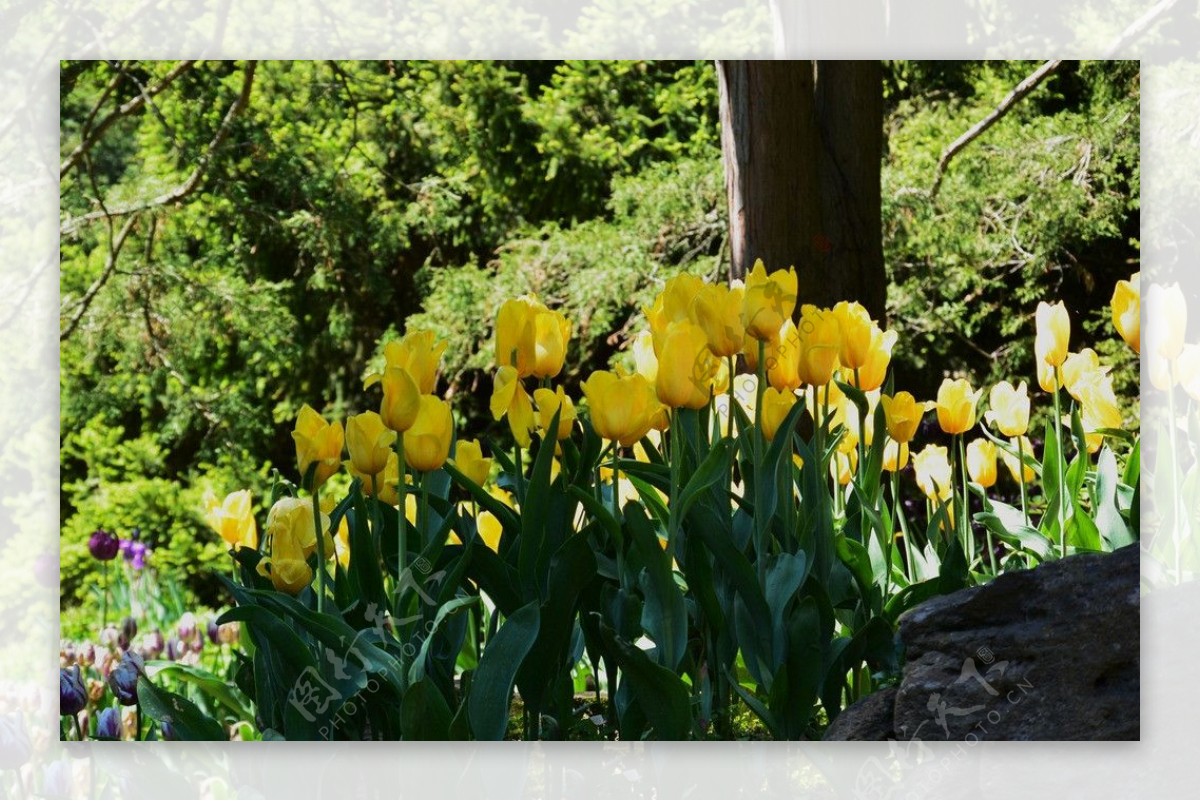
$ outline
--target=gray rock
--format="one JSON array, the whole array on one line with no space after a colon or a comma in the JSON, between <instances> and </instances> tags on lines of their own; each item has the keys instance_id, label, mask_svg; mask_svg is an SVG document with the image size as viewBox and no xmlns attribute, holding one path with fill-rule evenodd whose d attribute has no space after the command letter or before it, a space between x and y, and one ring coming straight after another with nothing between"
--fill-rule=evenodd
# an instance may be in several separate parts
<instances>
[{"instance_id":1,"label":"gray rock","mask_svg":"<svg viewBox=\"0 0 1200 801\"><path fill-rule=\"evenodd\" d=\"M890 731L896 740L1138 740L1140 736L1140 655L1139 552L1136 544L1107 555L1077 555L1030 570L1003 575L988 584L927 601L901 617L899 636L905 647L905 664L899 689L871 704L858 703L845 711L830 728L825 739L885 739ZM884 710L890 702L894 713L889 726L884 723Z\"/></svg>"},{"instance_id":2,"label":"gray rock","mask_svg":"<svg viewBox=\"0 0 1200 801\"><path fill-rule=\"evenodd\" d=\"M830 725L824 735L824 740L851 741L884 741L896 738L893 728L894 712L894 703L898 691L898 687L887 687L863 698L846 708Z\"/></svg>"}]
</instances>

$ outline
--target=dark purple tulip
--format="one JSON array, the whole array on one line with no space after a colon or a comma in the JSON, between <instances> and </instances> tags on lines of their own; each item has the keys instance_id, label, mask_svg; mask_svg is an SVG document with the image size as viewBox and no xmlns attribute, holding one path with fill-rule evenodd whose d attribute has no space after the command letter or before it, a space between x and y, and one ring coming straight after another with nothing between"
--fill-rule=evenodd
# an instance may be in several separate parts
<instances>
[{"instance_id":1,"label":"dark purple tulip","mask_svg":"<svg viewBox=\"0 0 1200 801\"><path fill-rule=\"evenodd\" d=\"M220 629L216 622L216 618L210 618L207 624L206 630L209 641L213 644L216 645L220 643L219 635Z\"/></svg>"},{"instance_id":2,"label":"dark purple tulip","mask_svg":"<svg viewBox=\"0 0 1200 801\"><path fill-rule=\"evenodd\" d=\"M163 740L172 741L177 740L176 732L173 726L169 721L164 720L159 723L161 737Z\"/></svg>"},{"instance_id":3,"label":"dark purple tulip","mask_svg":"<svg viewBox=\"0 0 1200 801\"><path fill-rule=\"evenodd\" d=\"M86 707L88 697L78 665L68 668L60 669L60 714L73 716Z\"/></svg>"},{"instance_id":4,"label":"dark purple tulip","mask_svg":"<svg viewBox=\"0 0 1200 801\"><path fill-rule=\"evenodd\" d=\"M96 738L103 740L117 740L121 739L121 718L119 709L112 707L108 707L101 711L97 721Z\"/></svg>"},{"instance_id":5,"label":"dark purple tulip","mask_svg":"<svg viewBox=\"0 0 1200 801\"><path fill-rule=\"evenodd\" d=\"M138 627L136 619L131 616L128 616L123 619L121 626L121 632L127 642L131 641L137 635ZM128 646L124 645L123 648Z\"/></svg>"},{"instance_id":6,"label":"dark purple tulip","mask_svg":"<svg viewBox=\"0 0 1200 801\"><path fill-rule=\"evenodd\" d=\"M119 665L110 672L108 679L109 687L122 705L129 706L137 703L137 682L139 677L145 675L144 660L134 652L126 652Z\"/></svg>"},{"instance_id":7,"label":"dark purple tulip","mask_svg":"<svg viewBox=\"0 0 1200 801\"><path fill-rule=\"evenodd\" d=\"M167 660L174 661L178 659L181 653L181 648L182 644L175 638L167 639L165 655Z\"/></svg>"},{"instance_id":8,"label":"dark purple tulip","mask_svg":"<svg viewBox=\"0 0 1200 801\"><path fill-rule=\"evenodd\" d=\"M89 551L94 558L101 561L109 561L116 557L120 548L119 540L112 534L102 529L98 529L89 536L88 545Z\"/></svg>"},{"instance_id":9,"label":"dark purple tulip","mask_svg":"<svg viewBox=\"0 0 1200 801\"><path fill-rule=\"evenodd\" d=\"M149 554L149 550L145 544L139 541L122 541L129 543L128 547L123 551L126 560L134 570L140 570L144 569L146 560Z\"/></svg>"}]
</instances>

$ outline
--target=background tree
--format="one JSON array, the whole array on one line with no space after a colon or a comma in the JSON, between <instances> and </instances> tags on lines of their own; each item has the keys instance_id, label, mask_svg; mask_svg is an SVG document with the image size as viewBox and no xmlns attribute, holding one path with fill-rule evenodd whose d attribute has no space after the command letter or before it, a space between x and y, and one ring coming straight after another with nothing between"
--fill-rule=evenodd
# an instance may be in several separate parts
<instances>
[{"instance_id":1,"label":"background tree","mask_svg":"<svg viewBox=\"0 0 1200 801\"><path fill-rule=\"evenodd\" d=\"M878 320L885 316L886 282L881 238L882 68L877 61L719 61L722 140L728 197L732 276L740 277L761 257L769 270L797 266L800 300L828 307L840 300L859 300Z\"/></svg>"}]
</instances>

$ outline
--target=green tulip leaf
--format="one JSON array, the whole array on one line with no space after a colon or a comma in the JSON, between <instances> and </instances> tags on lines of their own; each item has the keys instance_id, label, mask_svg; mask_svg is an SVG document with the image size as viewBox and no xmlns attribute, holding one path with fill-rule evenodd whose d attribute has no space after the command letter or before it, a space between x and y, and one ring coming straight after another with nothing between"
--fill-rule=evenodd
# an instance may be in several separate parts
<instances>
[{"instance_id":1,"label":"green tulip leaf","mask_svg":"<svg viewBox=\"0 0 1200 801\"><path fill-rule=\"evenodd\" d=\"M540 625L539 602L531 601L508 618L487 643L472 681L468 705L468 716L473 734L477 740L503 740L506 731L509 714L509 701L517 672L536 641Z\"/></svg>"}]
</instances>

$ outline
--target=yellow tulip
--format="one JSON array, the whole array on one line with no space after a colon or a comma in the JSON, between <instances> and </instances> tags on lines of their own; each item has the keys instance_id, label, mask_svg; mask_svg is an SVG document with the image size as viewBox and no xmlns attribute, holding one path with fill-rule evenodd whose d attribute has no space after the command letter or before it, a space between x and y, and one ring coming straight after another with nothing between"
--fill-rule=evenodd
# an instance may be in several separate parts
<instances>
[{"instance_id":1,"label":"yellow tulip","mask_svg":"<svg viewBox=\"0 0 1200 801\"><path fill-rule=\"evenodd\" d=\"M440 468L448 458L450 446L453 436L453 418L449 404L438 398L426 395L421 398L420 409L415 422L404 434L404 453L407 464L415 471L429 472Z\"/></svg>"},{"instance_id":2,"label":"yellow tulip","mask_svg":"<svg viewBox=\"0 0 1200 801\"><path fill-rule=\"evenodd\" d=\"M660 363L663 341L671 324L687 321L696 322L692 317L693 304L704 286L703 280L696 276L684 273L675 276L667 281L663 289L656 297L651 307L644 309L652 335L655 353L660 355Z\"/></svg>"},{"instance_id":3,"label":"yellow tulip","mask_svg":"<svg viewBox=\"0 0 1200 801\"><path fill-rule=\"evenodd\" d=\"M744 301L744 288L704 284L693 301L693 316L706 333L709 348L716 357L723 358L735 355L742 350L745 337L745 327L742 320L742 309Z\"/></svg>"},{"instance_id":4,"label":"yellow tulip","mask_svg":"<svg viewBox=\"0 0 1200 801\"><path fill-rule=\"evenodd\" d=\"M959 434L970 430L976 423L976 405L982 393L982 389L973 391L969 382L964 379L953 379L946 378L940 386L937 399L937 414L939 423L943 431L950 434Z\"/></svg>"},{"instance_id":5,"label":"yellow tulip","mask_svg":"<svg viewBox=\"0 0 1200 801\"><path fill-rule=\"evenodd\" d=\"M511 367L515 369L518 376L523 378L532 374L537 361L537 332L536 307L531 299L524 297L505 301L497 313L495 328L495 360L498 367Z\"/></svg>"},{"instance_id":6,"label":"yellow tulip","mask_svg":"<svg viewBox=\"0 0 1200 801\"><path fill-rule=\"evenodd\" d=\"M269 576L275 589L295 595L302 591L311 582L314 573L307 563L308 557L316 550L317 536L311 500L292 497L285 497L276 502L269 512L266 523L266 531L270 541L270 555L259 563L258 570L261 575ZM325 539L325 552L331 557L334 553L334 544L328 532L330 518L322 512L320 522L322 535Z\"/></svg>"},{"instance_id":7,"label":"yellow tulip","mask_svg":"<svg viewBox=\"0 0 1200 801\"><path fill-rule=\"evenodd\" d=\"M1117 282L1111 301L1112 321L1115 328L1128 345L1136 352L1140 352L1140 273L1134 273L1128 281L1122 280Z\"/></svg>"},{"instance_id":8,"label":"yellow tulip","mask_svg":"<svg viewBox=\"0 0 1200 801\"><path fill-rule=\"evenodd\" d=\"M352 461L345 461L344 465L352 478L358 478L361 482L363 494L368 497L376 495L375 482L378 481L379 488L378 499L386 505L395 506L398 502L398 459L395 451L390 451L385 466L377 475L361 472L354 465ZM326 500L322 496L322 503Z\"/></svg>"},{"instance_id":9,"label":"yellow tulip","mask_svg":"<svg viewBox=\"0 0 1200 801\"><path fill-rule=\"evenodd\" d=\"M367 376L363 387L368 387L384 378L388 369L397 368L406 371L416 385L420 394L429 394L434 390L441 357L447 345L446 341L437 341L434 332L426 330L419 330L408 333L400 340L387 343L384 349L386 366L383 373L373 373Z\"/></svg>"},{"instance_id":10,"label":"yellow tulip","mask_svg":"<svg viewBox=\"0 0 1200 801\"><path fill-rule=\"evenodd\" d=\"M800 336L797 328L789 317L783 324L776 340L768 344L765 351L767 378L772 387L778 390L794 391L800 387L799 361L801 350Z\"/></svg>"},{"instance_id":11,"label":"yellow tulip","mask_svg":"<svg viewBox=\"0 0 1200 801\"><path fill-rule=\"evenodd\" d=\"M1066 358L1069 345L1070 329L1070 318L1065 306L1061 301L1053 305L1041 301L1037 307L1036 318L1035 352L1038 362L1058 368Z\"/></svg>"},{"instance_id":12,"label":"yellow tulip","mask_svg":"<svg viewBox=\"0 0 1200 801\"><path fill-rule=\"evenodd\" d=\"M384 470L397 435L386 427L380 415L370 411L347 418L345 434L351 464L356 472L363 475L373 475Z\"/></svg>"},{"instance_id":13,"label":"yellow tulip","mask_svg":"<svg viewBox=\"0 0 1200 801\"><path fill-rule=\"evenodd\" d=\"M252 510L252 498L249 490L239 490L226 495L223 501L218 502L210 490L205 493L203 501L206 508L205 519L209 526L233 549L243 547L252 549L257 547L257 529Z\"/></svg>"},{"instance_id":14,"label":"yellow tulip","mask_svg":"<svg viewBox=\"0 0 1200 801\"><path fill-rule=\"evenodd\" d=\"M459 440L457 443L453 462L456 468L475 484L482 487L486 482L490 473L492 462L491 458L483 458L481 445L477 439L470 440Z\"/></svg>"},{"instance_id":15,"label":"yellow tulip","mask_svg":"<svg viewBox=\"0 0 1200 801\"><path fill-rule=\"evenodd\" d=\"M552 378L557 376L563 368L567 348L572 332L571 322L561 313L542 307L535 316L535 357L532 375L539 378Z\"/></svg>"},{"instance_id":16,"label":"yellow tulip","mask_svg":"<svg viewBox=\"0 0 1200 801\"><path fill-rule=\"evenodd\" d=\"M1178 381L1190 397L1196 400L1200 400L1200 345L1194 344L1186 344L1182 350L1177 360L1176 371Z\"/></svg>"},{"instance_id":17,"label":"yellow tulip","mask_svg":"<svg viewBox=\"0 0 1200 801\"><path fill-rule=\"evenodd\" d=\"M310 489L318 488L341 467L344 433L341 422L329 423L311 407L305 404L301 409L297 419L296 427L292 434L295 443L298 467L302 480L307 481L309 466L316 465Z\"/></svg>"},{"instance_id":18,"label":"yellow tulip","mask_svg":"<svg viewBox=\"0 0 1200 801\"><path fill-rule=\"evenodd\" d=\"M528 447L531 441L530 433L535 427L535 422L532 401L520 380L517 369L512 366L502 366L496 373L490 407L493 417L497 421L507 416L514 438L521 447Z\"/></svg>"},{"instance_id":19,"label":"yellow tulip","mask_svg":"<svg viewBox=\"0 0 1200 801\"><path fill-rule=\"evenodd\" d=\"M1029 439L1025 435L1010 439L1010 445L1015 453L1010 454L1007 450L999 450L999 455L1015 482L1021 482L1021 477L1018 471L1020 465L1016 453L1021 451L1027 459L1034 456L1032 445ZM1036 474L1034 468L1027 464L1023 464L1024 482L1029 482L1033 480ZM1023 449L1018 452L1018 448Z\"/></svg>"},{"instance_id":20,"label":"yellow tulip","mask_svg":"<svg viewBox=\"0 0 1200 801\"><path fill-rule=\"evenodd\" d=\"M403 433L411 426L419 409L420 389L408 371L402 368L388 366L381 375L383 395L380 408L380 416L385 425L394 432Z\"/></svg>"},{"instance_id":21,"label":"yellow tulip","mask_svg":"<svg viewBox=\"0 0 1200 801\"><path fill-rule=\"evenodd\" d=\"M711 381L712 394L715 396L723 395L728 393L731 379L728 360L718 359L715 373Z\"/></svg>"},{"instance_id":22,"label":"yellow tulip","mask_svg":"<svg viewBox=\"0 0 1200 801\"><path fill-rule=\"evenodd\" d=\"M779 270L768 274L760 258L755 263L751 272L746 276L743 299L742 322L747 334L757 340L767 342L775 341L784 321L791 318L796 302L798 286L794 266L785 271Z\"/></svg>"},{"instance_id":23,"label":"yellow tulip","mask_svg":"<svg viewBox=\"0 0 1200 801\"><path fill-rule=\"evenodd\" d=\"M1168 287L1151 284L1147 300L1147 366L1151 383L1160 390L1171 390L1179 381L1175 361L1182 354L1187 326L1187 303L1177 282Z\"/></svg>"},{"instance_id":24,"label":"yellow tulip","mask_svg":"<svg viewBox=\"0 0 1200 801\"><path fill-rule=\"evenodd\" d=\"M952 492L952 470L945 446L926 445L922 450L913 454L912 459L917 482L920 489L931 501L944 501L950 499Z\"/></svg>"},{"instance_id":25,"label":"yellow tulip","mask_svg":"<svg viewBox=\"0 0 1200 801\"><path fill-rule=\"evenodd\" d=\"M1113 388L1111 375L1093 374L1092 378L1076 386L1079 396L1081 420L1085 433L1086 445L1089 452L1096 452L1102 443L1103 435L1096 433L1098 429L1121 429L1123 421L1120 407Z\"/></svg>"},{"instance_id":26,"label":"yellow tulip","mask_svg":"<svg viewBox=\"0 0 1200 801\"><path fill-rule=\"evenodd\" d=\"M343 569L348 569L350 560L349 525L347 518L343 516L339 522L338 529L333 535L333 549L335 557ZM326 495L320 499L320 506L322 514L330 517L330 523L332 519L332 513L338 503L338 499L332 495Z\"/></svg>"},{"instance_id":27,"label":"yellow tulip","mask_svg":"<svg viewBox=\"0 0 1200 801\"><path fill-rule=\"evenodd\" d=\"M843 451L839 448L834 455L834 459L833 470L836 471L836 477L839 485L844 486L848 485L852 479L857 469L857 448L852 448L847 451Z\"/></svg>"},{"instance_id":28,"label":"yellow tulip","mask_svg":"<svg viewBox=\"0 0 1200 801\"><path fill-rule=\"evenodd\" d=\"M796 402L795 393L789 390L780 390L773 387L769 387L764 390L762 412L760 420L764 437L768 440L772 440L780 426Z\"/></svg>"},{"instance_id":29,"label":"yellow tulip","mask_svg":"<svg viewBox=\"0 0 1200 801\"><path fill-rule=\"evenodd\" d=\"M588 403L591 420L596 432L603 438L618 442L621 446L628 447L637 442L661 421L665 408L656 396L654 388L642 375L619 376L609 371L596 371L583 383L582 388Z\"/></svg>"},{"instance_id":30,"label":"yellow tulip","mask_svg":"<svg viewBox=\"0 0 1200 801\"><path fill-rule=\"evenodd\" d=\"M989 488L995 484L997 477L997 446L989 440L977 439L969 443L966 450L966 457L968 473L972 481L985 488Z\"/></svg>"},{"instance_id":31,"label":"yellow tulip","mask_svg":"<svg viewBox=\"0 0 1200 801\"><path fill-rule=\"evenodd\" d=\"M634 338L631 349L635 365L635 371L643 376L652 384L656 381L658 368L658 360L654 350L653 337L652 333L647 330L641 332Z\"/></svg>"},{"instance_id":32,"label":"yellow tulip","mask_svg":"<svg viewBox=\"0 0 1200 801\"><path fill-rule=\"evenodd\" d=\"M898 442L893 439L889 439L884 448L882 468L886 471L893 472L897 472L905 468L909 461L909 447L907 442Z\"/></svg>"},{"instance_id":33,"label":"yellow tulip","mask_svg":"<svg viewBox=\"0 0 1200 801\"><path fill-rule=\"evenodd\" d=\"M1086 386L1102 379L1110 371L1112 367L1102 367L1096 352L1088 347L1077 353L1069 354L1061 368L1062 384L1069 394L1078 401L1082 401L1082 396Z\"/></svg>"},{"instance_id":34,"label":"yellow tulip","mask_svg":"<svg viewBox=\"0 0 1200 801\"><path fill-rule=\"evenodd\" d=\"M918 403L910 392L902 391L893 396L881 395L880 402L883 406L887 428L890 436L896 441L905 443L911 441L915 435L923 416L933 404L926 402Z\"/></svg>"},{"instance_id":35,"label":"yellow tulip","mask_svg":"<svg viewBox=\"0 0 1200 801\"><path fill-rule=\"evenodd\" d=\"M841 347L841 330L837 319L830 310L817 307L806 303L802 308L798 329L801 348L798 366L800 381L815 386L822 386L829 383L838 367Z\"/></svg>"},{"instance_id":36,"label":"yellow tulip","mask_svg":"<svg viewBox=\"0 0 1200 801\"><path fill-rule=\"evenodd\" d=\"M1003 434L1010 437L1025 434L1028 428L1030 412L1030 403L1026 382L1022 381L1015 389L1009 381L1002 381L992 387L989 396L989 408L984 417Z\"/></svg>"},{"instance_id":37,"label":"yellow tulip","mask_svg":"<svg viewBox=\"0 0 1200 801\"><path fill-rule=\"evenodd\" d=\"M670 323L664 331L658 352L659 362L655 385L658 398L665 405L672 408L700 409L707 405L711 395L711 383L716 371L717 364L707 345L707 338L702 328L687 320Z\"/></svg>"},{"instance_id":38,"label":"yellow tulip","mask_svg":"<svg viewBox=\"0 0 1200 801\"><path fill-rule=\"evenodd\" d=\"M897 332L891 330L883 331L874 326L872 333L872 341L865 361L858 371L857 379L853 370L845 369L842 374L845 381L852 384L857 383L858 387L864 391L876 390L882 387L885 381L893 349L898 337Z\"/></svg>"},{"instance_id":39,"label":"yellow tulip","mask_svg":"<svg viewBox=\"0 0 1200 801\"><path fill-rule=\"evenodd\" d=\"M576 410L573 402L565 393L563 388L559 386L554 390L543 388L536 389L533 396L537 409L538 429L546 436L555 414L561 412L557 430L554 437L557 441L569 437L577 417Z\"/></svg>"},{"instance_id":40,"label":"yellow tulip","mask_svg":"<svg viewBox=\"0 0 1200 801\"><path fill-rule=\"evenodd\" d=\"M874 337L877 331L881 337L883 333L870 317L869 312L860 304L856 302L841 301L834 305L832 312L840 327L840 345L839 358L843 367L852 372L856 368L865 366L871 352Z\"/></svg>"}]
</instances>

